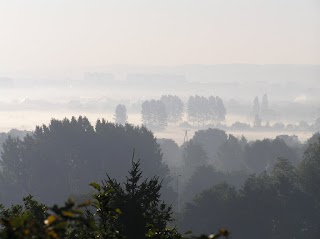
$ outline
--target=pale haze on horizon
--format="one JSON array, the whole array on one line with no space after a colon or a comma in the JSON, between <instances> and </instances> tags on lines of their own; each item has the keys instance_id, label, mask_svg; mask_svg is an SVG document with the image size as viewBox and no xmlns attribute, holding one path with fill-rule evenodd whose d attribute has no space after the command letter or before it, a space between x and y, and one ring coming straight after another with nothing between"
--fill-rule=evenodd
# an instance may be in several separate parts
<instances>
[{"instance_id":1,"label":"pale haze on horizon","mask_svg":"<svg viewBox=\"0 0 320 239\"><path fill-rule=\"evenodd\" d=\"M33 72L39 70L95 66L115 64L157 65L206 64L226 64L239 63L262 64L320 64L320 2L316 0L216 0L163 0L159 1L143 0L112 0L108 1L92 0L57 0L53 1L43 0L0 0L0 73L20 72Z\"/></svg>"}]
</instances>

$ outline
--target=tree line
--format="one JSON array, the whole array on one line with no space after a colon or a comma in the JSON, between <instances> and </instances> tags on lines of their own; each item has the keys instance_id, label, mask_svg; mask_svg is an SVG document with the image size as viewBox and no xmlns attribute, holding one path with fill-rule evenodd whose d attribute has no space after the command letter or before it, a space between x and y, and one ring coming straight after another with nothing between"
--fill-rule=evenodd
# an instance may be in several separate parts
<instances>
[{"instance_id":1,"label":"tree line","mask_svg":"<svg viewBox=\"0 0 320 239\"><path fill-rule=\"evenodd\" d=\"M120 187L118 182L124 181L126 173L132 166L131 154L134 147L142 172L140 182L149 182L146 184L136 183L146 189L156 174L162 180L161 188L153 181L154 187L159 189L157 198L171 204L176 213L172 216L178 219L178 234L190 229L195 233L210 233L213 228L229 228L237 238L278 238L278 234L285 238L302 238L306 235L310 238L317 238L319 231L318 219L319 191L317 187L319 179L320 148L319 135L315 135L304 145L291 136L280 136L273 140L260 140L249 142L243 137L237 138L217 129L198 130L192 139L179 147L172 141L156 139L151 131L144 127L137 127L127 124L123 125L111 123L104 120L97 120L94 126L85 117L57 120L53 119L48 125L37 126L32 133L23 138L7 137L3 145L0 179L0 201L7 206L20 200L23 196L31 194L46 204L61 203L70 195L79 198L86 198L94 193L87 188L87 184L105 177L106 170L109 176L104 183L109 185L111 178L118 195L126 199L126 187ZM52 215L61 220L58 208ZM75 206L73 203L65 205L67 211ZM297 225L296 221L300 221L301 225ZM93 184L96 191L98 186ZM284 233L280 228L285 228Z\"/></svg>"},{"instance_id":2,"label":"tree line","mask_svg":"<svg viewBox=\"0 0 320 239\"><path fill-rule=\"evenodd\" d=\"M270 131L310 131L314 132L320 130L320 117L316 118L313 124L308 123L303 120L295 124L291 123L285 124L281 122L277 122L271 123L263 118L272 111L269 106L268 97L266 93L262 98L262 102L260 103L259 98L255 97L251 110L252 122L251 124L237 121L229 126L222 123L226 119L227 111L224 103L221 98L212 96L206 97L197 95L189 97L186 103L179 97L175 95L162 95L159 100L154 99L146 100L141 103L141 120L144 125L153 130L163 130L170 124L175 124L185 128L200 127L207 125L211 125L224 130L245 131L257 130ZM123 124L127 123L128 118L126 106L123 104L118 104L115 109L114 118L114 123Z\"/></svg>"},{"instance_id":3,"label":"tree line","mask_svg":"<svg viewBox=\"0 0 320 239\"><path fill-rule=\"evenodd\" d=\"M131 164L130 157L132 150L136 149L136 156L141 159L141 166L146 177L157 175L164 179L163 186L164 195L171 195L170 188L165 185L169 179L169 169L162 161L162 155L160 147L157 143L153 133L146 128L127 124L123 125L116 124L103 120L97 120L93 126L86 117L81 117L61 120L52 119L48 125L37 126L34 131L23 138L9 136L3 144L0 163L1 168L0 195L2 201L8 203L15 202L24 195L28 194L37 195L45 203L62 202L67 196L84 193L87 189L86 184L91 181L95 181L104 176L106 167L110 172L110 176L121 179L129 169ZM56 193L55 188L60 188Z\"/></svg>"},{"instance_id":4,"label":"tree line","mask_svg":"<svg viewBox=\"0 0 320 239\"><path fill-rule=\"evenodd\" d=\"M160 195L161 183L156 176L150 179L142 180L142 173L139 161L135 162L133 156L132 161L132 166L124 184L120 184L114 179L107 175L107 179L103 180L101 184L95 182L89 183L94 189L92 196L92 200L88 200L81 203L77 203L70 199L62 206L55 205L51 207L37 201L30 195L23 198L24 205L13 205L9 208L6 208L0 203L0 236L4 239L92 239L98 238L113 239L134 239L138 238L145 239L149 238L160 239L182 239L186 237L178 232L176 228L169 227L169 223L173 220L171 207L160 200ZM219 233L206 236L201 236L201 238L211 238L228 237L229 233L226 229L220 229Z\"/></svg>"},{"instance_id":5,"label":"tree line","mask_svg":"<svg viewBox=\"0 0 320 239\"><path fill-rule=\"evenodd\" d=\"M226 113L226 109L222 99L218 97L211 96L207 97L195 95L196 96L190 96L186 104L177 96L173 95L163 95L160 100L147 100L143 102L141 106L141 110L142 120L143 124L152 129L163 129L170 123L180 123L184 118L184 114L186 114L189 121L194 125L203 125L211 123L215 123L220 122L225 120Z\"/></svg>"},{"instance_id":6,"label":"tree line","mask_svg":"<svg viewBox=\"0 0 320 239\"><path fill-rule=\"evenodd\" d=\"M227 183L223 182L214 186L202 192L191 202L186 205L183 211L182 219L180 225L182 229L188 228L197 233L209 231L212 224L225 227L232 228L233 234L240 238L260 238L264 239L283 238L318 238L320 234L320 213L319 209L320 197L319 189L320 161L320 137L317 142L309 145L304 154L302 161L295 168L287 159L279 158L270 173L264 172L260 174L254 174L249 177L239 189Z\"/></svg>"}]
</instances>

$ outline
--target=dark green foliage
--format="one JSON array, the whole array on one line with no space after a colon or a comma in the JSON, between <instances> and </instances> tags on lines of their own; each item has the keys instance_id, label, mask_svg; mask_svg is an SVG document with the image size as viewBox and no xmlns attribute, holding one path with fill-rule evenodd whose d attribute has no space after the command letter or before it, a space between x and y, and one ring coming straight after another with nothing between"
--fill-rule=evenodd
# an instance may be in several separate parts
<instances>
[{"instance_id":1,"label":"dark green foliage","mask_svg":"<svg viewBox=\"0 0 320 239\"><path fill-rule=\"evenodd\" d=\"M171 207L166 205L160 198L161 183L157 176L150 179L142 179L142 172L140 168L140 162L134 162L132 159L132 168L123 186L114 179L109 177L100 184L94 182L90 184L96 191L93 202L87 202L77 205L72 200L68 200L63 207L55 205L51 208L48 208L44 205L36 201L30 196L24 198L24 206L18 205L14 205L9 210L0 205L0 238L7 239L94 239L102 238L105 239L141 239L145 238L164 239L181 239L185 237L178 233L176 228L168 228L168 223L172 221L172 214ZM230 234L227 230L221 229L216 235L202 236L199 238L213 238L226 237ZM95 208L95 213L88 209L89 205Z\"/></svg>"},{"instance_id":2,"label":"dark green foliage","mask_svg":"<svg viewBox=\"0 0 320 239\"><path fill-rule=\"evenodd\" d=\"M272 172L271 171L277 159L281 157L286 158L295 166L297 166L301 159L300 159L303 152L303 147L300 145L289 143L288 137L280 136L273 140L269 139L259 140L249 142L243 137L240 139L228 134L222 130L209 128L205 130L200 130L195 133L192 139L193 143L202 147L207 157L208 163L213 165L218 170L231 172L244 171L251 174L254 173L260 174L264 171ZM180 147L184 151L188 142ZM196 156L196 152L193 152L194 156ZM202 156L199 154L198 159Z\"/></svg>"},{"instance_id":3,"label":"dark green foliage","mask_svg":"<svg viewBox=\"0 0 320 239\"><path fill-rule=\"evenodd\" d=\"M246 143L243 139L239 139L230 134L229 134L227 139L219 148L217 154L217 159L218 159L216 163L217 167L224 171L247 171L248 167L245 162L243 157L244 155L244 150Z\"/></svg>"},{"instance_id":4,"label":"dark green foliage","mask_svg":"<svg viewBox=\"0 0 320 239\"><path fill-rule=\"evenodd\" d=\"M299 166L299 170L301 179L302 186L305 191L311 195L313 195L315 200L320 204L320 172L320 138L319 136L318 141L319 142L311 143L309 146L306 151L304 155L304 159L303 160Z\"/></svg>"},{"instance_id":5,"label":"dark green foliage","mask_svg":"<svg viewBox=\"0 0 320 239\"><path fill-rule=\"evenodd\" d=\"M201 145L206 153L208 158L211 162L212 163L216 163L218 159L217 156L218 149L228 140L228 135L223 130L210 128L206 130L202 130L195 132L194 136L192 139L195 143Z\"/></svg>"},{"instance_id":6,"label":"dark green foliage","mask_svg":"<svg viewBox=\"0 0 320 239\"><path fill-rule=\"evenodd\" d=\"M299 160L297 154L294 149L289 147L281 138L277 138L274 140L265 139L263 140L258 140L246 146L243 157L246 164L251 173L261 173L264 171L271 171L277 159L281 157L289 159L292 164L297 165Z\"/></svg>"},{"instance_id":7,"label":"dark green foliage","mask_svg":"<svg viewBox=\"0 0 320 239\"><path fill-rule=\"evenodd\" d=\"M86 182L95 181L104 176L105 170L109 171L111 176L119 180L131 167L130 157L133 147L138 151L137 155L141 160L141 166L147 178L157 174L164 179L164 190L167 190L169 169L162 161L162 153L153 134L144 127L137 127L127 124L123 126L107 122L103 120L98 120L94 128L85 116L77 119L51 120L50 124L37 127L32 135L28 135L23 139L9 137L4 143L1 164L3 168L5 182L8 186L6 195L1 195L7 203L22 197L18 192L23 195L30 194L37 195L41 200L47 203L60 203L69 196L87 192Z\"/></svg>"},{"instance_id":8,"label":"dark green foliage","mask_svg":"<svg viewBox=\"0 0 320 239\"><path fill-rule=\"evenodd\" d=\"M186 183L185 190L184 188L183 195L183 199L185 202L189 202L193 200L195 195L199 194L203 191L210 188L214 185L223 182L222 179L223 174L222 173L217 171L213 166L206 165L202 165L202 166L197 167L192 175Z\"/></svg>"},{"instance_id":9,"label":"dark green foliage","mask_svg":"<svg viewBox=\"0 0 320 239\"><path fill-rule=\"evenodd\" d=\"M191 202L194 198L195 195L199 194L203 191L208 190L215 185L220 184L225 182L236 187L241 187L249 175L248 175L243 172L237 172L229 173L223 172L216 170L213 166L209 165L203 165L205 166L200 166L196 168L195 172L193 174L186 183L185 188L183 192L183 198L182 196L184 202Z\"/></svg>"},{"instance_id":10,"label":"dark green foliage","mask_svg":"<svg viewBox=\"0 0 320 239\"><path fill-rule=\"evenodd\" d=\"M154 238L170 238L166 234L170 235L171 231L167 229L167 223L172 221L172 214L171 207L166 206L163 202L160 201L160 194L161 184L156 176L148 180L142 180L142 173L140 169L140 161L136 162L132 161L132 168L123 187L120 183L108 176L107 180L103 181L102 185L96 184L95 183L91 184L97 191L94 197L96 201L94 205L97 209L97 213L100 219L100 225L103 225L102 230L110 231L113 228L126 238L130 239L139 238L146 238L152 234Z\"/></svg>"},{"instance_id":11,"label":"dark green foliage","mask_svg":"<svg viewBox=\"0 0 320 239\"><path fill-rule=\"evenodd\" d=\"M234 204L237 194L234 188L226 184L218 184L211 189L202 193L195 199L194 203L188 203L185 209L183 219L181 225L181 229L184 230L191 229L194 233L198 234L203 233L211 233L212 224L222 228L229 228L230 225L234 226L234 221L233 223L232 217L234 209Z\"/></svg>"},{"instance_id":12,"label":"dark green foliage","mask_svg":"<svg viewBox=\"0 0 320 239\"><path fill-rule=\"evenodd\" d=\"M63 238L68 239L80 237L70 237L73 228L77 227L77 225L81 225L82 228L90 228L89 220L84 217L81 208L88 205L88 203L76 206L72 201L67 201L63 207L59 207L56 205L49 209L44 205L34 200L32 196L29 196L23 199L25 206L18 205L14 205L9 209L4 209L3 205L0 208L0 224L2 227L0 230L0 238L7 239L32 239L36 238L47 239L56 239Z\"/></svg>"},{"instance_id":13,"label":"dark green foliage","mask_svg":"<svg viewBox=\"0 0 320 239\"><path fill-rule=\"evenodd\" d=\"M186 206L182 219L181 226L183 230L190 229L197 233L204 232L209 232L212 224L221 227L232 228L233 235L238 238L260 238L264 239L291 238L318 238L320 231L319 217L320 213L317 195L317 187L316 175L320 175L320 171L314 164L314 167L308 167L306 165L315 163L320 154L319 150L320 144L314 144L306 151L305 158L297 170L287 159L278 159L275 163L273 169L269 174L265 172L259 175L253 175L248 179L240 190L236 190L226 184L216 185L210 190L204 192L197 197L194 202ZM312 169L310 176L305 175Z\"/></svg>"},{"instance_id":14,"label":"dark green foliage","mask_svg":"<svg viewBox=\"0 0 320 239\"><path fill-rule=\"evenodd\" d=\"M194 141L195 140L191 140L184 144L183 157L184 166L193 170L197 167L200 166L208 164L208 157L202 146Z\"/></svg>"},{"instance_id":15,"label":"dark green foliage","mask_svg":"<svg viewBox=\"0 0 320 239\"><path fill-rule=\"evenodd\" d=\"M5 209L3 205L0 204L0 218L7 220L13 217L19 216L19 215L23 213L28 215L28 217L35 221L40 222L44 221L48 214L47 213L47 207L43 204L40 203L33 199L33 196L29 195L29 196L23 198L24 206L19 205L15 205L8 209Z\"/></svg>"}]
</instances>

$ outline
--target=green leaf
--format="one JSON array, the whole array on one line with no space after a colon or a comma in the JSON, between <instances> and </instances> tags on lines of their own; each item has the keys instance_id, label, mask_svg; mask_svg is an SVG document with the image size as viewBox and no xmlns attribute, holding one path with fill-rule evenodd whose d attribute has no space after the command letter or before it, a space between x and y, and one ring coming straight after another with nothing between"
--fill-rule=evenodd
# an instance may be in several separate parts
<instances>
[{"instance_id":1,"label":"green leaf","mask_svg":"<svg viewBox=\"0 0 320 239\"><path fill-rule=\"evenodd\" d=\"M90 183L89 185L93 187L97 190L100 191L101 188L99 184L94 182Z\"/></svg>"},{"instance_id":2,"label":"green leaf","mask_svg":"<svg viewBox=\"0 0 320 239\"><path fill-rule=\"evenodd\" d=\"M75 213L74 213L70 211L62 211L62 215L66 217L70 217L71 218L75 216Z\"/></svg>"},{"instance_id":3,"label":"green leaf","mask_svg":"<svg viewBox=\"0 0 320 239\"><path fill-rule=\"evenodd\" d=\"M47 225L51 225L55 220L56 222L57 217L53 215L51 215L43 222Z\"/></svg>"},{"instance_id":4,"label":"green leaf","mask_svg":"<svg viewBox=\"0 0 320 239\"><path fill-rule=\"evenodd\" d=\"M89 206L91 203L91 201L90 200L86 200L86 201L78 205L78 208L85 207Z\"/></svg>"},{"instance_id":5,"label":"green leaf","mask_svg":"<svg viewBox=\"0 0 320 239\"><path fill-rule=\"evenodd\" d=\"M117 209L116 207L115 212L120 215L121 213L122 215L122 211L118 208Z\"/></svg>"}]
</instances>

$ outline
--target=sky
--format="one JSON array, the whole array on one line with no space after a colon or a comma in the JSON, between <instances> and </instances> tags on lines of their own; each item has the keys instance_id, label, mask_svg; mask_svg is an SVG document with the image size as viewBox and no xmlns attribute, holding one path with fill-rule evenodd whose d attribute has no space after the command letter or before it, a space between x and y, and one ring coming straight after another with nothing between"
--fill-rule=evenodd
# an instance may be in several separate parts
<instances>
[{"instance_id":1,"label":"sky","mask_svg":"<svg viewBox=\"0 0 320 239\"><path fill-rule=\"evenodd\" d=\"M0 72L31 71L47 69L99 66L115 64L154 65L211 64L228 64L239 63L262 64L320 64L320 0L314 0L26 0L0 0Z\"/></svg>"}]
</instances>

